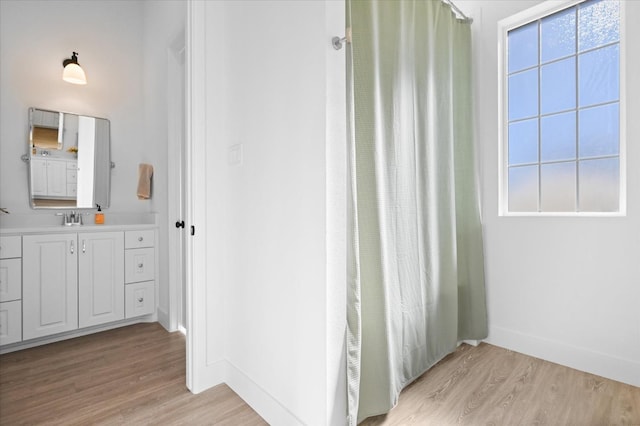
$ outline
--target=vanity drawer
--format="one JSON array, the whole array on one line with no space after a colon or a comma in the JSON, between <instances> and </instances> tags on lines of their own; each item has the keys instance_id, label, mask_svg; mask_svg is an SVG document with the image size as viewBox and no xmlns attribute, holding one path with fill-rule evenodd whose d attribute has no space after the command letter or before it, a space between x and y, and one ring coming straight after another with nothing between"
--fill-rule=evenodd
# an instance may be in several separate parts
<instances>
[{"instance_id":1,"label":"vanity drawer","mask_svg":"<svg viewBox=\"0 0 640 426\"><path fill-rule=\"evenodd\" d=\"M138 316L151 314L155 312L155 281L148 281L132 284L127 284L125 287L125 318L129 318Z\"/></svg>"},{"instance_id":2,"label":"vanity drawer","mask_svg":"<svg viewBox=\"0 0 640 426\"><path fill-rule=\"evenodd\" d=\"M154 280L155 262L155 248L141 248L139 249L133 249L125 250L125 283L131 283Z\"/></svg>"},{"instance_id":3,"label":"vanity drawer","mask_svg":"<svg viewBox=\"0 0 640 426\"><path fill-rule=\"evenodd\" d=\"M0 303L0 345L4 345L19 342L22 340L22 308L21 301L4 302Z\"/></svg>"},{"instance_id":4,"label":"vanity drawer","mask_svg":"<svg viewBox=\"0 0 640 426\"><path fill-rule=\"evenodd\" d=\"M21 236L6 236L0 237L0 259L14 258L18 258L22 257Z\"/></svg>"},{"instance_id":5,"label":"vanity drawer","mask_svg":"<svg viewBox=\"0 0 640 426\"><path fill-rule=\"evenodd\" d=\"M138 231L125 231L125 249L133 249L147 247L154 247L155 243L154 239L154 230L142 230Z\"/></svg>"},{"instance_id":6,"label":"vanity drawer","mask_svg":"<svg viewBox=\"0 0 640 426\"><path fill-rule=\"evenodd\" d=\"M6 259L0 260L0 302L7 302L21 299L22 279L22 269L21 265L22 261L20 258L15 259Z\"/></svg>"},{"instance_id":7,"label":"vanity drawer","mask_svg":"<svg viewBox=\"0 0 640 426\"><path fill-rule=\"evenodd\" d=\"M66 180L67 184L73 184L77 183L77 170L75 169L67 169L67 170L66 174L67 178Z\"/></svg>"}]
</instances>

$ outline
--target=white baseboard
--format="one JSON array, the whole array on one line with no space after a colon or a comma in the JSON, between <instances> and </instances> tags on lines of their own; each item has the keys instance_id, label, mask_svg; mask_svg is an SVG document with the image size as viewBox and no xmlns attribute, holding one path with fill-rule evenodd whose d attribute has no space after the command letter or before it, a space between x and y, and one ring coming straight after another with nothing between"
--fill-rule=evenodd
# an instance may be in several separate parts
<instances>
[{"instance_id":1,"label":"white baseboard","mask_svg":"<svg viewBox=\"0 0 640 426\"><path fill-rule=\"evenodd\" d=\"M204 391L217 385L224 383L228 386L269 424L283 426L299 426L305 424L299 419L271 395L252 380L244 373L226 360L221 360L207 366L203 375L199 376L191 391L194 394Z\"/></svg>"},{"instance_id":2,"label":"white baseboard","mask_svg":"<svg viewBox=\"0 0 640 426\"><path fill-rule=\"evenodd\" d=\"M189 389L192 393L197 394L225 382L225 378L228 367L228 362L225 360L220 360L205 366L205 368L200 370L202 373L194 378L194 382L190 384Z\"/></svg>"},{"instance_id":3,"label":"white baseboard","mask_svg":"<svg viewBox=\"0 0 640 426\"><path fill-rule=\"evenodd\" d=\"M572 368L631 385L640 387L640 362L621 358L560 342L526 334L500 327L491 327L489 336L485 341L491 344Z\"/></svg>"},{"instance_id":4,"label":"white baseboard","mask_svg":"<svg viewBox=\"0 0 640 426\"><path fill-rule=\"evenodd\" d=\"M284 406L265 390L258 385L244 373L230 363L227 363L227 371L226 384L235 392L268 423L272 425L287 426L295 426L305 424L299 419Z\"/></svg>"},{"instance_id":5,"label":"white baseboard","mask_svg":"<svg viewBox=\"0 0 640 426\"><path fill-rule=\"evenodd\" d=\"M168 312L159 307L157 307L157 315L158 321L167 331L172 332L177 330L171 330L170 317L170 316Z\"/></svg>"}]
</instances>

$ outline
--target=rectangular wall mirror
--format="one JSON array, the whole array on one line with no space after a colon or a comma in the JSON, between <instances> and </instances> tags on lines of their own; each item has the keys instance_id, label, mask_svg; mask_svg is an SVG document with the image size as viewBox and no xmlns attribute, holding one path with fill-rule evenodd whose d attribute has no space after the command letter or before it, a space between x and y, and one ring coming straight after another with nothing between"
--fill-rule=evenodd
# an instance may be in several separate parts
<instances>
[{"instance_id":1,"label":"rectangular wall mirror","mask_svg":"<svg viewBox=\"0 0 640 426\"><path fill-rule=\"evenodd\" d=\"M33 108L29 108L29 119L28 156L29 162L29 184L31 207L35 209L48 208L95 208L97 204L104 208L109 207L111 166L110 151L110 122L106 119L70 113Z\"/></svg>"}]
</instances>

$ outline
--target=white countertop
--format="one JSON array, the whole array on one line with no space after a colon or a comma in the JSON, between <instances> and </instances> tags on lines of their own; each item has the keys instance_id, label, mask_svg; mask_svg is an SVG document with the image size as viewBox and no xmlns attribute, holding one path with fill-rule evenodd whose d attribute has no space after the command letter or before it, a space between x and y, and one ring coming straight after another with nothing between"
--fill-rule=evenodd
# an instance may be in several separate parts
<instances>
[{"instance_id":1,"label":"white countertop","mask_svg":"<svg viewBox=\"0 0 640 426\"><path fill-rule=\"evenodd\" d=\"M96 225L94 222L94 213L87 214L83 215L83 225L64 226L62 217L55 215L55 211L49 214L19 215L8 214L0 216L0 235L22 234L29 233L47 233L88 232L111 231L141 229L152 229L157 227L156 214L152 213L104 213L105 221L104 225Z\"/></svg>"}]
</instances>

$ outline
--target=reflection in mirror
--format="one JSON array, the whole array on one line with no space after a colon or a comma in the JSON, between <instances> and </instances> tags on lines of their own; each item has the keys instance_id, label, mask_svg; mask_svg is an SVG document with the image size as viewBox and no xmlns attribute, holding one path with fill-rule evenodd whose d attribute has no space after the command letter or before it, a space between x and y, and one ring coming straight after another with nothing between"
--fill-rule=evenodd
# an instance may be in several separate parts
<instances>
[{"instance_id":1,"label":"reflection in mirror","mask_svg":"<svg viewBox=\"0 0 640 426\"><path fill-rule=\"evenodd\" d=\"M111 161L110 156L110 125L108 120L100 118L40 109L30 108L29 113L30 130L29 134L30 196L32 208L93 208L98 204L105 208L109 206Z\"/></svg>"},{"instance_id":2,"label":"reflection in mirror","mask_svg":"<svg viewBox=\"0 0 640 426\"><path fill-rule=\"evenodd\" d=\"M46 149L62 149L62 139L63 133L59 129L64 129L64 125L62 121L64 115L57 112L41 110L34 110L32 116L32 144L34 147Z\"/></svg>"}]
</instances>

